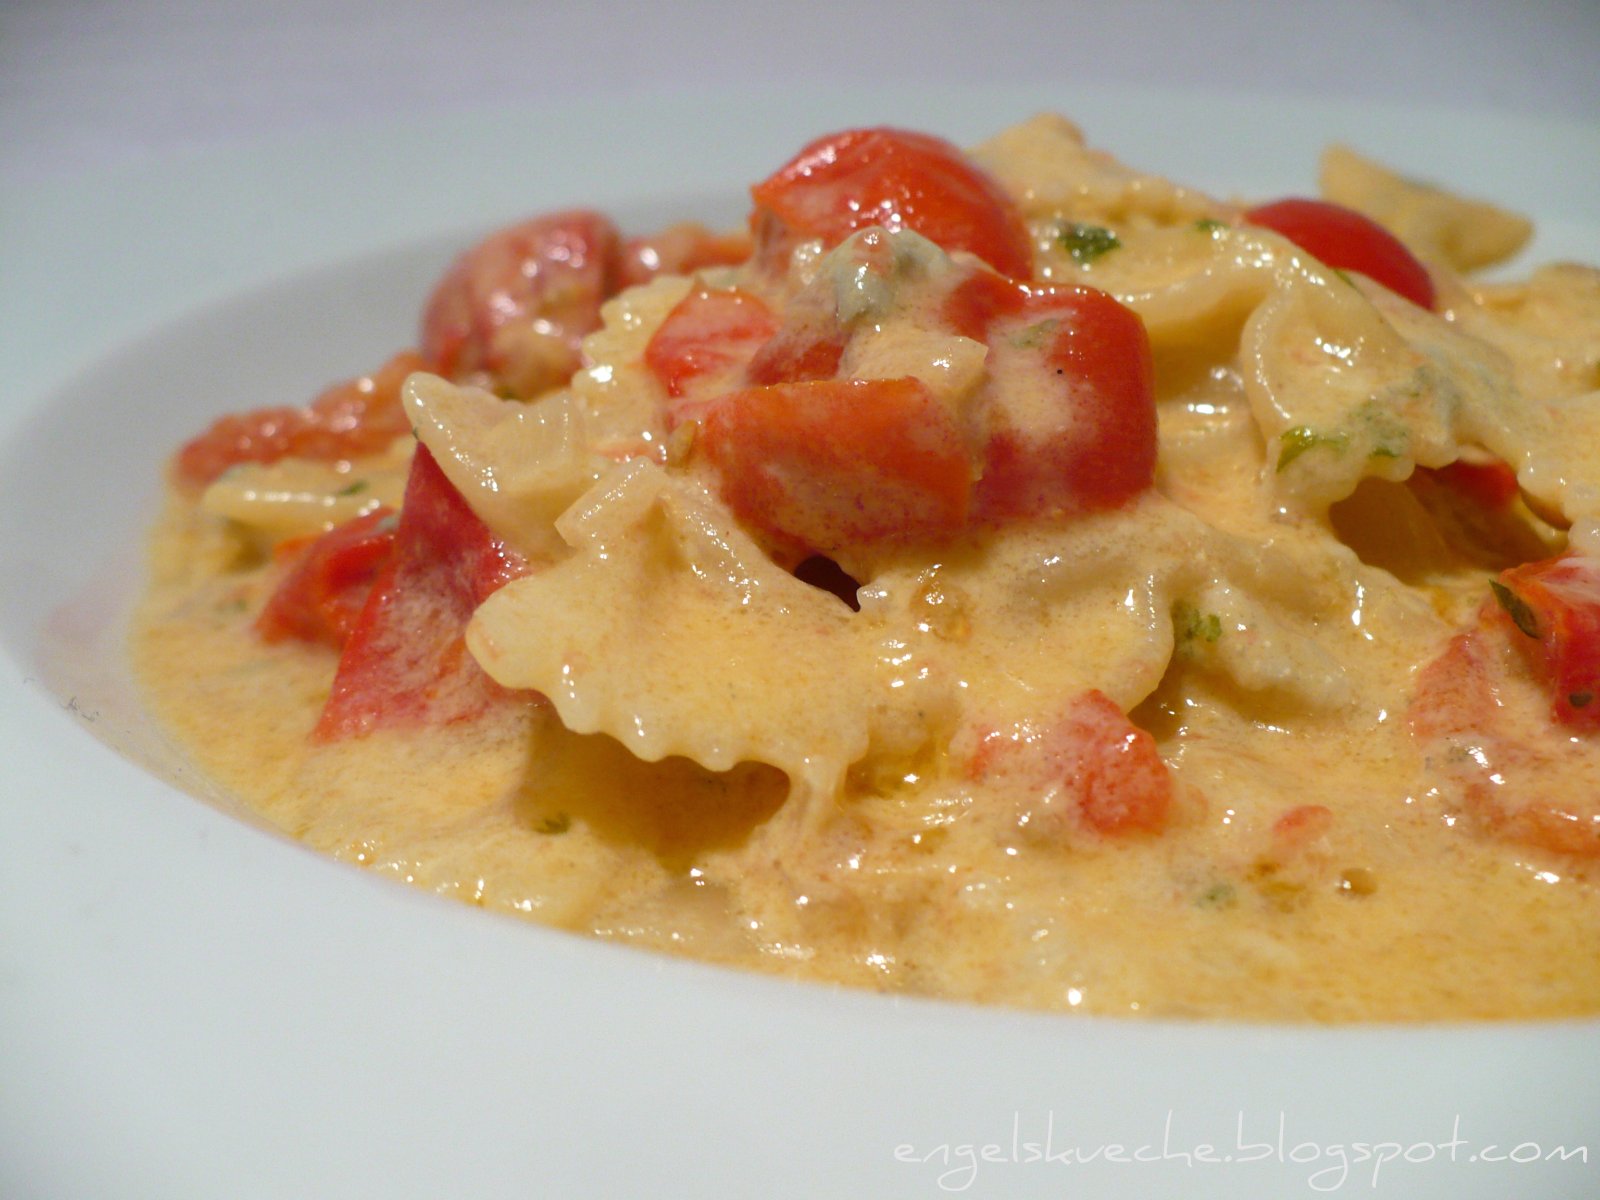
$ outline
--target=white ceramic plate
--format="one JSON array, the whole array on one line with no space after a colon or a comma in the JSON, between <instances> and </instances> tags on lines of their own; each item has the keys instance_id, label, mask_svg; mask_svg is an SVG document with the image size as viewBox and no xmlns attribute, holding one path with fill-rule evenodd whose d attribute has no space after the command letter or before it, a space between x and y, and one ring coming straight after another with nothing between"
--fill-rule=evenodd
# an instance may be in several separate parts
<instances>
[{"instance_id":1,"label":"white ceramic plate","mask_svg":"<svg viewBox=\"0 0 1600 1200\"><path fill-rule=\"evenodd\" d=\"M6 339L0 439L0 1195L102 1198L681 1196L1288 1196L1333 1191L1414 1197L1595 1196L1600 1184L1600 1023L1322 1030L1069 1019L836 992L661 959L474 912L332 863L240 818L191 777L140 708L120 654L120 630L163 455L213 413L304 396L407 342L425 285L470 233L528 211L581 202L610 208L635 228L693 214L732 218L742 190L815 132L882 120L973 139L1042 107L1062 108L1127 160L1227 193L1308 191L1317 147L1331 136L1542 217L1540 252L1600 259L1600 131L1493 118L1150 92L1060 92L682 96L378 129L167 164L167 168L0 196L0 336Z\"/></svg>"}]
</instances>

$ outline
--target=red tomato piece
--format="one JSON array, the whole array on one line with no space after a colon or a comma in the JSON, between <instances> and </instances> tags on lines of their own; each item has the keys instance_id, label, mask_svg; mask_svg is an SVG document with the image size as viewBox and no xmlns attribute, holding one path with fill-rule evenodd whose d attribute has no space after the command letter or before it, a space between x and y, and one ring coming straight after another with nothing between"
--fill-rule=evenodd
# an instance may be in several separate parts
<instances>
[{"instance_id":1,"label":"red tomato piece","mask_svg":"<svg viewBox=\"0 0 1600 1200\"><path fill-rule=\"evenodd\" d=\"M1507 614L1525 637L1538 644L1536 657L1552 701L1552 716L1563 725L1592 729L1600 728L1600 563L1583 555L1571 554L1502 571L1495 594Z\"/></svg>"},{"instance_id":2,"label":"red tomato piece","mask_svg":"<svg viewBox=\"0 0 1600 1200\"><path fill-rule=\"evenodd\" d=\"M1008 776L1041 797L1058 788L1080 824L1096 833L1112 837L1158 833L1166 827L1174 797L1174 784L1150 734L1134 725L1111 699L1095 688L1076 697L1054 723L1040 730L1025 726L1012 734L992 733L982 739L969 769L975 777Z\"/></svg>"},{"instance_id":3,"label":"red tomato piece","mask_svg":"<svg viewBox=\"0 0 1600 1200\"><path fill-rule=\"evenodd\" d=\"M1459 495L1490 511L1500 511L1509 507L1520 493L1516 472L1505 462L1496 459L1481 463L1460 460L1436 469L1420 468Z\"/></svg>"},{"instance_id":4,"label":"red tomato piece","mask_svg":"<svg viewBox=\"0 0 1600 1200\"><path fill-rule=\"evenodd\" d=\"M1115 836L1162 831L1166 823L1173 795L1172 779L1149 733L1133 725L1115 704L1097 689L1082 695L1056 730L1057 751L1085 823L1098 833Z\"/></svg>"},{"instance_id":5,"label":"red tomato piece","mask_svg":"<svg viewBox=\"0 0 1600 1200\"><path fill-rule=\"evenodd\" d=\"M1018 209L999 184L976 166L954 145L930 135L887 128L854 129L816 139L767 179L751 188L755 206L751 221L758 237L758 256L767 261L784 261L796 242L820 237L830 247L858 229L878 224L892 230L910 228L949 251L968 250L1004 274L1026 279L1032 275L1033 251L1031 239Z\"/></svg>"},{"instance_id":6,"label":"red tomato piece","mask_svg":"<svg viewBox=\"0 0 1600 1200\"><path fill-rule=\"evenodd\" d=\"M724 497L737 515L779 542L806 552L829 554L866 544L946 538L960 531L965 523L971 475L970 456L955 417L920 381L910 377L887 380L823 380L747 388L720 397L708 407L699 443L720 475Z\"/></svg>"},{"instance_id":7,"label":"red tomato piece","mask_svg":"<svg viewBox=\"0 0 1600 1200\"><path fill-rule=\"evenodd\" d=\"M778 320L760 298L739 289L711 289L698 285L671 310L646 347L643 360L673 400L681 399L694 383L727 384L735 369L742 384L744 364L777 332ZM668 403L667 414L669 429L693 413L687 405Z\"/></svg>"},{"instance_id":8,"label":"red tomato piece","mask_svg":"<svg viewBox=\"0 0 1600 1200\"><path fill-rule=\"evenodd\" d=\"M1301 198L1286 198L1245 211L1243 220L1275 231L1332 268L1360 272L1422 308L1432 309L1435 298L1434 286L1427 270L1397 237L1363 214L1330 202Z\"/></svg>"},{"instance_id":9,"label":"red tomato piece","mask_svg":"<svg viewBox=\"0 0 1600 1200\"><path fill-rule=\"evenodd\" d=\"M438 283L424 310L421 327L421 350L436 372L456 380L478 379L527 398L564 384L581 363L580 339L600 325L600 306L616 289L620 248L619 235L607 217L586 209L546 214L500 230L461 255Z\"/></svg>"},{"instance_id":10,"label":"red tomato piece","mask_svg":"<svg viewBox=\"0 0 1600 1200\"><path fill-rule=\"evenodd\" d=\"M391 555L378 576L344 647L331 693L314 734L319 741L362 735L375 728L438 725L474 718L508 695L484 673L465 647L464 630L475 608L496 589L524 572L525 564L494 537L447 479L425 446L419 446L411 469Z\"/></svg>"},{"instance_id":11,"label":"red tomato piece","mask_svg":"<svg viewBox=\"0 0 1600 1200\"><path fill-rule=\"evenodd\" d=\"M825 327L798 323L786 326L760 347L748 365L746 376L749 382L758 385L801 382L831 379L836 375L849 339L848 331L836 325Z\"/></svg>"},{"instance_id":12,"label":"red tomato piece","mask_svg":"<svg viewBox=\"0 0 1600 1200\"><path fill-rule=\"evenodd\" d=\"M990 328L997 318L1021 313L1029 302L1031 293L1028 286L990 271L975 270L959 281L945 296L940 313L942 319L956 334L981 341L988 340Z\"/></svg>"},{"instance_id":13,"label":"red tomato piece","mask_svg":"<svg viewBox=\"0 0 1600 1200\"><path fill-rule=\"evenodd\" d=\"M349 639L375 581L393 553L397 520L392 510L380 507L316 537L280 546L279 555L292 561L288 570L268 600L256 622L257 633L268 643L294 639L341 649Z\"/></svg>"},{"instance_id":14,"label":"red tomato piece","mask_svg":"<svg viewBox=\"0 0 1600 1200\"><path fill-rule=\"evenodd\" d=\"M1519 656L1505 653L1507 639L1525 640L1503 612L1485 611L1476 627L1453 638L1443 652L1419 673L1416 691L1407 713L1410 732L1452 814L1466 817L1467 827L1499 840L1553 853L1589 858L1600 857L1600 747L1589 737L1553 726L1545 713L1518 700L1521 689L1514 675Z\"/></svg>"},{"instance_id":15,"label":"red tomato piece","mask_svg":"<svg viewBox=\"0 0 1600 1200\"><path fill-rule=\"evenodd\" d=\"M715 233L696 223L686 222L673 225L647 236L630 238L623 242L620 253L617 282L618 290L647 282L659 275L670 274L688 275L708 267L737 265L749 259L752 249L752 238L745 232Z\"/></svg>"},{"instance_id":16,"label":"red tomato piece","mask_svg":"<svg viewBox=\"0 0 1600 1200\"><path fill-rule=\"evenodd\" d=\"M1328 833L1334 824L1334 813L1324 805L1311 804L1294 806L1281 814L1274 822L1271 828L1272 840L1281 853L1297 853Z\"/></svg>"},{"instance_id":17,"label":"red tomato piece","mask_svg":"<svg viewBox=\"0 0 1600 1200\"><path fill-rule=\"evenodd\" d=\"M380 452L411 429L399 397L404 380L415 371L429 369L428 363L412 351L402 351L371 374L331 386L306 407L276 407L225 416L180 449L173 464L179 480L198 487L209 484L233 466L243 463L269 464L290 456L332 462Z\"/></svg>"},{"instance_id":18,"label":"red tomato piece","mask_svg":"<svg viewBox=\"0 0 1600 1200\"><path fill-rule=\"evenodd\" d=\"M973 515L977 521L998 522L1117 507L1150 487L1154 477L1157 437L1152 356L1146 332L1138 316L1104 293L1088 288L1029 288L1017 294L992 282L954 292L946 312L971 329L981 323L989 346L989 382L979 402L986 437L981 476L973 494Z\"/></svg>"}]
</instances>

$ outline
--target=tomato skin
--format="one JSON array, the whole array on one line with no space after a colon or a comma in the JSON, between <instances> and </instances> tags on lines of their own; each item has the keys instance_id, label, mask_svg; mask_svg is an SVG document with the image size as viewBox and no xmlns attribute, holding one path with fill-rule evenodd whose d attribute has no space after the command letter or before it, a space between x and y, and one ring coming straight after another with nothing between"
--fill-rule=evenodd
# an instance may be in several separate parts
<instances>
[{"instance_id":1,"label":"tomato skin","mask_svg":"<svg viewBox=\"0 0 1600 1200\"><path fill-rule=\"evenodd\" d=\"M1482 463L1458 460L1443 467L1431 469L1424 468L1432 477L1482 508L1493 512L1502 511L1509 507L1520 493L1516 473L1506 462L1497 459Z\"/></svg>"},{"instance_id":2,"label":"tomato skin","mask_svg":"<svg viewBox=\"0 0 1600 1200\"><path fill-rule=\"evenodd\" d=\"M684 397L693 384L713 384L738 368L741 372L746 361L778 331L778 320L765 303L753 294L737 289L711 289L697 285L670 312L652 336L644 352L645 363L670 396L666 412L669 430L694 413L688 405L671 403Z\"/></svg>"},{"instance_id":3,"label":"tomato skin","mask_svg":"<svg viewBox=\"0 0 1600 1200\"><path fill-rule=\"evenodd\" d=\"M947 538L964 528L970 487L971 463L965 440L953 414L918 380L909 377L889 380L821 380L746 388L717 398L707 409L699 442L720 476L724 498L738 516L779 543L800 552L830 555L865 545Z\"/></svg>"},{"instance_id":4,"label":"tomato skin","mask_svg":"<svg viewBox=\"0 0 1600 1200\"><path fill-rule=\"evenodd\" d=\"M1553 718L1561 724L1578 729L1600 729L1600 564L1582 555L1570 554L1505 570L1499 577L1501 603L1522 633L1521 644L1538 648L1536 654L1551 700Z\"/></svg>"},{"instance_id":5,"label":"tomato skin","mask_svg":"<svg viewBox=\"0 0 1600 1200\"><path fill-rule=\"evenodd\" d=\"M399 394L406 378L415 371L430 369L428 362L412 351L400 351L374 372L327 388L309 406L266 408L222 417L180 449L173 463L177 480L191 486L206 486L231 468L242 463L269 464L288 457L335 461L381 452L396 438L411 431Z\"/></svg>"},{"instance_id":6,"label":"tomato skin","mask_svg":"<svg viewBox=\"0 0 1600 1200\"><path fill-rule=\"evenodd\" d=\"M1324 201L1302 198L1286 198L1246 210L1243 220L1275 231L1332 268L1358 271L1422 308L1432 309L1436 298L1430 274L1401 241L1376 222L1354 210Z\"/></svg>"},{"instance_id":7,"label":"tomato skin","mask_svg":"<svg viewBox=\"0 0 1600 1200\"><path fill-rule=\"evenodd\" d=\"M1102 292L1087 288L1027 288L1019 300L993 286L985 302L995 314L985 328L992 385L985 395L986 446L973 500L974 520L991 524L1058 514L1117 508L1153 484L1157 450L1153 360L1145 328L1137 315ZM1024 374L1035 382L1013 383Z\"/></svg>"},{"instance_id":8,"label":"tomato skin","mask_svg":"<svg viewBox=\"0 0 1600 1200\"><path fill-rule=\"evenodd\" d=\"M365 734L373 729L440 725L475 717L509 695L486 675L465 648L464 631L473 612L489 594L526 571L526 564L494 537L447 479L425 446L417 447L390 556L382 567L344 646L331 693L313 736L324 742Z\"/></svg>"},{"instance_id":9,"label":"tomato skin","mask_svg":"<svg viewBox=\"0 0 1600 1200\"><path fill-rule=\"evenodd\" d=\"M758 238L758 255L768 261L782 260L797 242L817 237L830 247L858 229L879 224L891 230L910 228L949 251L968 250L1005 275L1026 279L1032 275L1033 245L1019 211L1004 190L951 143L926 134L881 127L849 130L815 139L770 177L751 188L755 206L751 224Z\"/></svg>"},{"instance_id":10,"label":"tomato skin","mask_svg":"<svg viewBox=\"0 0 1600 1200\"><path fill-rule=\"evenodd\" d=\"M1030 292L1028 286L990 271L978 270L970 273L948 292L941 305L940 318L955 333L975 340L987 341L991 327L998 318L1017 315L1029 304Z\"/></svg>"},{"instance_id":11,"label":"tomato skin","mask_svg":"<svg viewBox=\"0 0 1600 1200\"><path fill-rule=\"evenodd\" d=\"M1114 838L1155 834L1167 827L1174 798L1174 783L1150 733L1136 727L1110 698L1095 688L1076 695L1055 720L1043 728L1022 727L1008 734L993 732L982 738L968 768L974 778L1009 777L1033 795L1044 797L1054 790L1065 796L1078 824L1099 835Z\"/></svg>"},{"instance_id":12,"label":"tomato skin","mask_svg":"<svg viewBox=\"0 0 1600 1200\"><path fill-rule=\"evenodd\" d=\"M757 385L803 382L830 379L836 375L849 339L849 331L835 324L822 326L811 322L801 322L780 328L770 340L760 347L747 366L747 380Z\"/></svg>"},{"instance_id":13,"label":"tomato skin","mask_svg":"<svg viewBox=\"0 0 1600 1200\"><path fill-rule=\"evenodd\" d=\"M269 644L292 639L342 649L352 633L376 579L393 555L397 520L392 510L381 506L318 537L278 547L278 555L292 562L256 620L256 631Z\"/></svg>"},{"instance_id":14,"label":"tomato skin","mask_svg":"<svg viewBox=\"0 0 1600 1200\"><path fill-rule=\"evenodd\" d=\"M478 380L527 398L564 383L581 363L580 340L600 325L600 304L615 292L620 250L620 235L607 217L589 210L568 210L537 216L495 232L457 258L433 290L423 312L420 337L421 351L436 372L455 380Z\"/></svg>"}]
</instances>

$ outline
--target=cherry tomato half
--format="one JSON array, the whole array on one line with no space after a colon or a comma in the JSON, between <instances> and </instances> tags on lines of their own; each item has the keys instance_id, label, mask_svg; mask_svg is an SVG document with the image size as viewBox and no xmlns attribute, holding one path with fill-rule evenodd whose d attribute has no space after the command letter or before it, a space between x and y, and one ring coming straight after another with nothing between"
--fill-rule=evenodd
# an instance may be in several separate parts
<instances>
[{"instance_id":1,"label":"cherry tomato half","mask_svg":"<svg viewBox=\"0 0 1600 1200\"><path fill-rule=\"evenodd\" d=\"M215 480L229 468L242 463L270 464L287 457L334 461L378 453L411 428L400 399L401 386L412 372L429 369L426 361L408 350L395 355L376 372L329 387L308 406L267 408L225 416L181 448L173 464L179 480L200 487Z\"/></svg>"},{"instance_id":2,"label":"cherry tomato half","mask_svg":"<svg viewBox=\"0 0 1600 1200\"><path fill-rule=\"evenodd\" d=\"M1000 185L977 167L954 145L930 135L887 128L869 128L846 131L816 139L774 174L751 189L756 208L751 220L766 257L785 253L798 241L820 237L829 247L859 229L878 224L892 230L910 228L949 251L968 250L1005 275L1026 279L1032 275L1032 243L1020 213Z\"/></svg>"},{"instance_id":3,"label":"cherry tomato half","mask_svg":"<svg viewBox=\"0 0 1600 1200\"><path fill-rule=\"evenodd\" d=\"M476 379L527 398L565 383L580 363L581 338L599 326L601 303L614 292L620 251L619 234L609 219L594 211L576 210L542 215L495 232L459 257L436 286L422 313L421 350L437 373L453 379Z\"/></svg>"},{"instance_id":4,"label":"cherry tomato half","mask_svg":"<svg viewBox=\"0 0 1600 1200\"><path fill-rule=\"evenodd\" d=\"M1357 211L1324 201L1301 198L1286 198L1250 209L1243 216L1247 222L1273 230L1333 268L1360 272L1422 308L1432 309L1436 295L1428 271L1396 237L1374 221Z\"/></svg>"}]
</instances>

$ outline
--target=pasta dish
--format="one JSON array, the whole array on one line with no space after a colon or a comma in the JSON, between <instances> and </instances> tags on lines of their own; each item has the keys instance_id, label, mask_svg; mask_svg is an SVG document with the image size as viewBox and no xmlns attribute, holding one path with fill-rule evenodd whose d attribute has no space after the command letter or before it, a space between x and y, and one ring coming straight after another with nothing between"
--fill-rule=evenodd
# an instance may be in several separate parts
<instances>
[{"instance_id":1,"label":"pasta dish","mask_svg":"<svg viewBox=\"0 0 1600 1200\"><path fill-rule=\"evenodd\" d=\"M931 134L870 127L820 137L752 188L748 229L625 231L588 209L542 214L497 231L461 255L425 300L416 346L305 403L223 417L176 452L134 650L155 707L203 770L290 834L342 859L484 908L703 960L893 992L1103 1014L1332 1021L1566 1016L1600 1011L1600 271L1550 264L1513 283L1481 278L1531 236L1528 221L1333 146L1323 154L1319 198L1221 199L1118 162L1062 117L1037 116L966 152Z\"/></svg>"}]
</instances>

